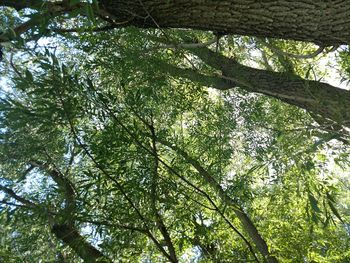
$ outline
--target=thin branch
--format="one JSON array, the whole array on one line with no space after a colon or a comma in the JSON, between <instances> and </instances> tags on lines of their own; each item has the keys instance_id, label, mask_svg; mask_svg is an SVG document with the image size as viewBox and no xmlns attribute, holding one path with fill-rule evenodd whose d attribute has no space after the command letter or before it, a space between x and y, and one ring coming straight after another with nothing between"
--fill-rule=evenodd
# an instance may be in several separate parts
<instances>
[{"instance_id":1,"label":"thin branch","mask_svg":"<svg viewBox=\"0 0 350 263\"><path fill-rule=\"evenodd\" d=\"M0 191L2 191L7 194L12 198L21 203L29 207L33 208L37 207L37 205L31 201L28 200L18 195L11 189L4 186L0 185Z\"/></svg>"},{"instance_id":2,"label":"thin branch","mask_svg":"<svg viewBox=\"0 0 350 263\"><path fill-rule=\"evenodd\" d=\"M53 28L49 30L55 33L61 33L59 34L69 33L88 32L103 32L117 28L119 26L112 24L114 25L107 25L103 27L97 28L87 28L83 27L75 28ZM128 23L130 21L127 21L124 23Z\"/></svg>"},{"instance_id":3,"label":"thin branch","mask_svg":"<svg viewBox=\"0 0 350 263\"><path fill-rule=\"evenodd\" d=\"M176 49L190 49L206 47L215 43L218 41L218 38L215 38L206 42L196 43L186 43L172 44L168 44L156 47L156 49L171 49L169 48Z\"/></svg>"},{"instance_id":4,"label":"thin branch","mask_svg":"<svg viewBox=\"0 0 350 263\"><path fill-rule=\"evenodd\" d=\"M3 200L0 200L0 203L5 205L19 207L23 208L27 208L32 209L32 207L29 207L25 205L20 205L12 202L8 202Z\"/></svg>"},{"instance_id":5,"label":"thin branch","mask_svg":"<svg viewBox=\"0 0 350 263\"><path fill-rule=\"evenodd\" d=\"M271 44L265 41L261 41L261 44L267 47L274 52L280 55L298 59L309 59L317 57L320 54L324 51L326 47L322 46L320 46L313 52L309 54L294 54L286 52ZM334 46L329 50L327 50L328 53L331 52L335 51L338 47L339 46Z\"/></svg>"},{"instance_id":6,"label":"thin branch","mask_svg":"<svg viewBox=\"0 0 350 263\"><path fill-rule=\"evenodd\" d=\"M264 50L260 50L262 55L263 62L266 69L270 71L273 71L273 69L271 65L270 65L265 51Z\"/></svg>"},{"instance_id":7,"label":"thin branch","mask_svg":"<svg viewBox=\"0 0 350 263\"><path fill-rule=\"evenodd\" d=\"M11 67L18 76L19 77L22 79L24 79L23 75L22 75L15 65L13 61L13 54L11 54L10 59L10 65Z\"/></svg>"},{"instance_id":8,"label":"thin branch","mask_svg":"<svg viewBox=\"0 0 350 263\"><path fill-rule=\"evenodd\" d=\"M159 175L158 174L159 159L156 140L156 134L154 125L152 120L152 123L148 126L150 130L152 143L151 141L151 147L153 152L154 162L154 167L152 184L151 189L152 208L155 215L155 218L157 227L161 233L168 248L170 257L172 258L172 262L178 262L178 261L175 249L168 230L157 208L157 197L158 179Z\"/></svg>"},{"instance_id":9,"label":"thin branch","mask_svg":"<svg viewBox=\"0 0 350 263\"><path fill-rule=\"evenodd\" d=\"M217 192L224 202L230 204L238 218L239 218L245 229L250 235L250 236L256 243L256 239L262 239L260 235L255 228L255 227L248 217L238 205L229 197L226 194L221 187L215 180L204 168L200 166L198 162L191 158L183 151L181 151L177 148L171 144L159 139L158 141L174 150L184 157L184 159L192 165L206 181L210 186L214 188L216 192ZM252 254L258 263L259 261L254 252L251 244L227 218L224 214L214 202L210 198L209 202L214 206L216 210L224 220L242 239L247 245Z\"/></svg>"}]
</instances>

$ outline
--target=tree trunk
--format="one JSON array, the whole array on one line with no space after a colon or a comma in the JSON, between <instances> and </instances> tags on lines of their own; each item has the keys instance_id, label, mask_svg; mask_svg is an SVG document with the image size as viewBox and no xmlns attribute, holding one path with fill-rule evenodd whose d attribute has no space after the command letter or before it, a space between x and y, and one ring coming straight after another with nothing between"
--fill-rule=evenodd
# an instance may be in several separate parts
<instances>
[{"instance_id":1,"label":"tree trunk","mask_svg":"<svg viewBox=\"0 0 350 263\"><path fill-rule=\"evenodd\" d=\"M230 34L287 39L313 42L323 46L346 44L350 42L350 1L318 0L287 1L283 0L274 1L248 0L168 0L99 0L102 9L108 12L113 19L122 26L132 25L137 27L150 28L186 28L216 31Z\"/></svg>"},{"instance_id":2,"label":"tree trunk","mask_svg":"<svg viewBox=\"0 0 350 263\"><path fill-rule=\"evenodd\" d=\"M292 1L280 0L276 1L244 0L226 0L220 1L206 0L99 0L100 8L95 10L98 15L113 22L116 27L124 27L129 26L161 28L173 27L220 31L225 33L265 37L271 37L315 42L321 45L336 45L350 43L350 0L337 1L333 0L314 0ZM350 127L350 92L320 82L305 80L295 75L267 71L250 68L239 64L233 60L212 52L197 49L196 54L209 65L221 70L222 78L204 76L195 72L172 68L176 75L187 78L202 84L209 83L215 88L226 89L234 86L238 86L252 92L257 92L280 99L285 102L302 108L310 112L324 117L344 126ZM67 7L61 2L40 2L52 13L69 13L81 5ZM0 0L0 6L7 6L19 9L26 7L39 9L30 1L23 0L17 1ZM22 33L23 29L20 25L15 31L17 35ZM0 38L6 38L6 34L1 34Z\"/></svg>"}]
</instances>

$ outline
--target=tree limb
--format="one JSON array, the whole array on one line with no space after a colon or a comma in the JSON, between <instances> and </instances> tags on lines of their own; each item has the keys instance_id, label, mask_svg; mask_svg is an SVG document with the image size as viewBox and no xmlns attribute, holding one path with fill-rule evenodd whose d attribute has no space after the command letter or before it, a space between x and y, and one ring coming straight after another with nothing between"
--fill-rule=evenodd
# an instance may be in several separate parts
<instances>
[{"instance_id":1,"label":"tree limb","mask_svg":"<svg viewBox=\"0 0 350 263\"><path fill-rule=\"evenodd\" d=\"M12 198L21 203L31 208L36 208L37 206L36 204L31 201L28 200L18 195L11 189L4 186L0 185L0 191L2 191L7 194Z\"/></svg>"},{"instance_id":2,"label":"tree limb","mask_svg":"<svg viewBox=\"0 0 350 263\"><path fill-rule=\"evenodd\" d=\"M156 142L156 136L154 124L153 123L148 126L150 130L151 136L151 148L153 152L154 161L153 174L151 189L151 204L155 218L157 227L161 233L163 237L169 252L169 256L171 257L171 261L175 263L178 262L178 261L174 245L171 238L168 230L157 208L157 197L158 179L159 175L158 174L159 159Z\"/></svg>"},{"instance_id":3,"label":"tree limb","mask_svg":"<svg viewBox=\"0 0 350 263\"><path fill-rule=\"evenodd\" d=\"M270 254L266 241L262 237L249 217L237 203L237 202L227 195L220 185L215 179L198 161L193 158L189 156L189 154L172 143L171 143L159 138L158 140L159 142L173 150L181 156L190 164L194 167L208 185L210 185L220 197L223 201L231 207L238 218L241 222L245 230L249 235L260 252L268 262L274 263L278 262L274 256Z\"/></svg>"},{"instance_id":4,"label":"tree limb","mask_svg":"<svg viewBox=\"0 0 350 263\"><path fill-rule=\"evenodd\" d=\"M326 119L330 119L339 124L350 127L350 91L338 88L325 83L303 79L295 74L277 72L273 72L265 70L257 69L242 65L233 59L226 57L207 48L199 48L197 49L191 49L190 52L197 56L204 62L210 66L222 72L221 78L227 79L228 82L231 80L231 84L227 82L224 89L228 89L229 86L238 86L250 92L257 92L280 100L287 103L304 109L315 114L318 114ZM194 81L199 78L195 73L187 71L187 75L183 75L184 77ZM211 85L216 82L207 77L208 78L196 81L203 85L206 80ZM166 70L171 74L178 76L180 73L162 66L162 70Z\"/></svg>"},{"instance_id":5,"label":"tree limb","mask_svg":"<svg viewBox=\"0 0 350 263\"><path fill-rule=\"evenodd\" d=\"M272 44L267 42L268 41L261 41L261 44L267 47L274 52L280 55L285 56L292 58L301 59L309 59L317 57L320 54L324 51L326 47L322 46L320 46L313 52L309 54L293 54L282 50ZM329 50L326 52L331 52L335 51L338 47L339 46L334 46Z\"/></svg>"},{"instance_id":6,"label":"tree limb","mask_svg":"<svg viewBox=\"0 0 350 263\"><path fill-rule=\"evenodd\" d=\"M29 163L33 166L37 167L47 172L65 195L65 199L66 203L65 208L61 213L66 215L68 221L72 220L74 215L73 214L75 209L76 203L75 198L75 190L73 185L71 181L65 176L56 168L49 165L49 164L45 163L35 160L34 160Z\"/></svg>"},{"instance_id":7,"label":"tree limb","mask_svg":"<svg viewBox=\"0 0 350 263\"><path fill-rule=\"evenodd\" d=\"M52 227L52 232L61 240L75 251L84 261L89 263L92 262L99 262L102 258L104 261L102 262L112 262L106 258L102 253L89 243L80 234L75 227L70 224L54 224Z\"/></svg>"},{"instance_id":8,"label":"tree limb","mask_svg":"<svg viewBox=\"0 0 350 263\"><path fill-rule=\"evenodd\" d=\"M18 11L19 11L26 8L35 9L41 8L45 3L45 1L37 0L0 0L0 6L10 7L15 9Z\"/></svg>"}]
</instances>

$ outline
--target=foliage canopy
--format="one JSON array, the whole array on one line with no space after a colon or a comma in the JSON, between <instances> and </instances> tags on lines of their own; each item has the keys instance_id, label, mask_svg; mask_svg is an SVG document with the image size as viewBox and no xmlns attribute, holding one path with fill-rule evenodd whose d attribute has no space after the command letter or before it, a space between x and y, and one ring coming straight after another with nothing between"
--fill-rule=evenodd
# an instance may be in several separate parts
<instances>
[{"instance_id":1,"label":"foliage canopy","mask_svg":"<svg viewBox=\"0 0 350 263\"><path fill-rule=\"evenodd\" d=\"M156 20L145 5L141 5L153 21L153 26L134 24L124 26L117 23L117 13L106 15L118 1L109 1L110 9L105 7L108 1L70 1L1 1L1 43L11 41L10 48L3 45L4 59L0 67L3 73L0 106L0 262L173 262L350 262L349 193L349 91L331 86L324 81L336 73L324 63L333 64L345 84L349 79L350 55L347 45L331 48L332 42L318 48L313 43L296 41L304 38L284 40L242 34L238 35L199 30L163 28L161 17ZM171 4L181 1L167 1Z\"/></svg>"}]
</instances>

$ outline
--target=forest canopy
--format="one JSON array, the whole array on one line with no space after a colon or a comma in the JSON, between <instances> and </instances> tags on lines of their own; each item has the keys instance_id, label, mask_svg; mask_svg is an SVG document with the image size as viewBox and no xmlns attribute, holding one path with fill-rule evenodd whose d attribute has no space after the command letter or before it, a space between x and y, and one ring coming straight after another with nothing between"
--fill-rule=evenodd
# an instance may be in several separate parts
<instances>
[{"instance_id":1,"label":"forest canopy","mask_svg":"<svg viewBox=\"0 0 350 263\"><path fill-rule=\"evenodd\" d=\"M349 165L350 97L349 85L350 71L350 1L241 1L121 0L63 1L31 0L0 0L0 84L0 262L320 262L350 262L350 169Z\"/></svg>"}]
</instances>

